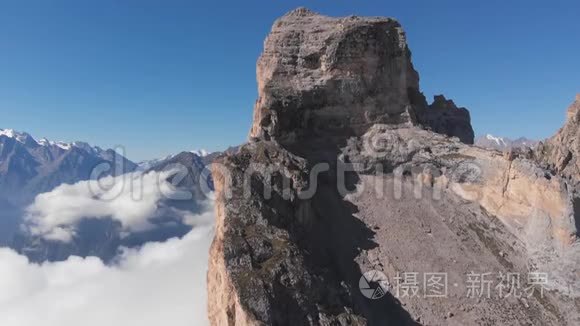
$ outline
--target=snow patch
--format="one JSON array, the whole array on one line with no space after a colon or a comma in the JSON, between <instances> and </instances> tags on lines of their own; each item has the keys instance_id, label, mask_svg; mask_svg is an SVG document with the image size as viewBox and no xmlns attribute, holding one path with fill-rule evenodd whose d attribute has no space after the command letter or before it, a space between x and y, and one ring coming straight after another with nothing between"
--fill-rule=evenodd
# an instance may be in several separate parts
<instances>
[{"instance_id":1,"label":"snow patch","mask_svg":"<svg viewBox=\"0 0 580 326\"><path fill-rule=\"evenodd\" d=\"M208 152L208 151L204 149L199 149L201 150L193 150L190 152L198 156L203 157L204 157L210 154L210 152Z\"/></svg>"},{"instance_id":2,"label":"snow patch","mask_svg":"<svg viewBox=\"0 0 580 326\"><path fill-rule=\"evenodd\" d=\"M505 142L504 138L500 137L496 137L490 134L487 134L485 138L491 141L494 141L497 145L502 146L507 146L506 142Z\"/></svg>"},{"instance_id":3,"label":"snow patch","mask_svg":"<svg viewBox=\"0 0 580 326\"><path fill-rule=\"evenodd\" d=\"M0 135L3 135L9 138L15 139L17 141L24 144L27 140L28 139L32 139L32 137L28 134L23 132L19 132L12 129L0 129Z\"/></svg>"},{"instance_id":4,"label":"snow patch","mask_svg":"<svg viewBox=\"0 0 580 326\"><path fill-rule=\"evenodd\" d=\"M73 146L69 143L61 142L57 142L53 144L64 150L70 150L72 147Z\"/></svg>"},{"instance_id":5,"label":"snow patch","mask_svg":"<svg viewBox=\"0 0 580 326\"><path fill-rule=\"evenodd\" d=\"M44 147L48 147L55 146L67 151L74 147L82 149L90 153L94 154L98 154L104 152L101 148L96 146L92 146L86 142L76 141L72 142L52 141L44 137L37 141L29 134L25 132L19 132L12 129L0 129L0 135L6 136L6 137L14 139L23 144L26 144L26 142L31 140L39 145Z\"/></svg>"}]
</instances>

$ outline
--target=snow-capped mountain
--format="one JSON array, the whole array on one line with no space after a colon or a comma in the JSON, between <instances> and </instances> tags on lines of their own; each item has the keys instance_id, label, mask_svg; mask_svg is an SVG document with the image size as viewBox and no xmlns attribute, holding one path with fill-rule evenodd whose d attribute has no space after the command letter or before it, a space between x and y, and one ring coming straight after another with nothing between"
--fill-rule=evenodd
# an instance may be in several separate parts
<instances>
[{"instance_id":1,"label":"snow-capped mountain","mask_svg":"<svg viewBox=\"0 0 580 326\"><path fill-rule=\"evenodd\" d=\"M74 142L68 143L51 141L44 138L37 141L30 134L9 129L0 129L0 198L16 204L21 204L30 201L36 194L49 191L63 183L72 183L89 179L94 169L103 163L107 163L111 167L102 174L118 175L135 170L136 164L110 149L105 150L88 144L84 142Z\"/></svg>"},{"instance_id":2,"label":"snow-capped mountain","mask_svg":"<svg viewBox=\"0 0 580 326\"><path fill-rule=\"evenodd\" d=\"M76 141L70 143L59 141L56 142L43 138L36 140L29 134L25 132L19 132L12 129L0 129L0 136L4 136L12 139L24 145L30 146L34 146L36 145L44 147L57 147L63 150L69 150L74 147L82 149L88 152L94 154L98 154L106 151L97 146L92 146L86 142Z\"/></svg>"},{"instance_id":3,"label":"snow-capped mountain","mask_svg":"<svg viewBox=\"0 0 580 326\"><path fill-rule=\"evenodd\" d=\"M204 157L210 154L211 153L204 149L200 149L198 150L192 150L191 153L195 154L200 157Z\"/></svg>"},{"instance_id":4,"label":"snow-capped mountain","mask_svg":"<svg viewBox=\"0 0 580 326\"><path fill-rule=\"evenodd\" d=\"M482 136L478 137L475 141L475 145L485 148L498 150L502 151L514 148L531 148L537 145L537 141L533 140L523 137L518 138L514 140L504 137L500 137L489 134Z\"/></svg>"},{"instance_id":5,"label":"snow-capped mountain","mask_svg":"<svg viewBox=\"0 0 580 326\"><path fill-rule=\"evenodd\" d=\"M25 144L35 140L29 135L30 134L18 132L12 129L0 129L0 136L5 136L5 137L14 139L19 142Z\"/></svg>"},{"instance_id":6,"label":"snow-capped mountain","mask_svg":"<svg viewBox=\"0 0 580 326\"><path fill-rule=\"evenodd\" d=\"M163 158L152 159L150 160L145 160L137 163L136 171L145 171L149 170L170 160L179 155L182 155L186 153L190 153L202 159L202 161L205 165L212 163L212 161L220 155L224 153L228 153L237 149L239 147L230 147L224 151L211 152L204 149L186 151L176 154L169 155Z\"/></svg>"}]
</instances>

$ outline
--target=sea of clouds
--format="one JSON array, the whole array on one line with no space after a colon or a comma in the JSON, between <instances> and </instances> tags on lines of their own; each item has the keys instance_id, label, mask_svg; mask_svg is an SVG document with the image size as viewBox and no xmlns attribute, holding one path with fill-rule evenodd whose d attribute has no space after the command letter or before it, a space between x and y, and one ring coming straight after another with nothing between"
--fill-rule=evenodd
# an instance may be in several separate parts
<instances>
[{"instance_id":1,"label":"sea of clouds","mask_svg":"<svg viewBox=\"0 0 580 326\"><path fill-rule=\"evenodd\" d=\"M184 212L183 217L194 227L186 236L155 243L149 243L137 249L123 249L113 265L106 265L97 257L69 257L67 261L58 262L32 263L25 257L8 248L0 248L0 325L19 326L77 326L130 325L147 326L170 325L175 326L207 325L206 302L206 278L209 246L213 235L213 205L206 205L206 211L198 215ZM111 217L121 222L128 231L139 230L149 227L148 219L153 215L163 194L174 194L175 189L163 189L165 176L154 173L143 177L143 185L134 189L128 188L119 189L120 178L109 179L114 190L102 191L89 190L90 181L61 186L49 193L39 195L29 209L28 223L37 234L61 241L68 241L74 234L74 226L84 217ZM110 191L117 191L114 197Z\"/></svg>"},{"instance_id":2,"label":"sea of clouds","mask_svg":"<svg viewBox=\"0 0 580 326\"><path fill-rule=\"evenodd\" d=\"M175 187L167 180L177 171L165 171L167 172L131 173L115 177L110 176L97 180L82 181L71 185L64 184L47 193L39 194L31 205L27 208L26 225L31 234L41 236L49 240L55 240L69 242L75 234L75 226L84 218L110 218L120 222L125 231L130 232L144 231L154 226L149 222L156 214L161 201L166 199L191 200L191 193Z\"/></svg>"}]
</instances>

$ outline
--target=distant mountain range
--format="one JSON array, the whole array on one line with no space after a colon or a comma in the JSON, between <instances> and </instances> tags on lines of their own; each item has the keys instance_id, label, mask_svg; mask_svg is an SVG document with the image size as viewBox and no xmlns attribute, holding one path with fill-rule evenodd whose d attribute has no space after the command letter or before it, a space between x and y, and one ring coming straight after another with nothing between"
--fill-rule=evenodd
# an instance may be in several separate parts
<instances>
[{"instance_id":1,"label":"distant mountain range","mask_svg":"<svg viewBox=\"0 0 580 326\"><path fill-rule=\"evenodd\" d=\"M223 154L230 154L236 152L240 146L229 146L226 150L222 151L210 152L204 149L199 150L185 151L178 154L169 155L163 158L158 159L146 160L137 163L136 171L146 171L151 169L168 161L173 160L176 156L186 154L188 153L193 154L201 159L201 162L205 165L212 163L217 157Z\"/></svg>"},{"instance_id":2,"label":"distant mountain range","mask_svg":"<svg viewBox=\"0 0 580 326\"><path fill-rule=\"evenodd\" d=\"M47 192L64 183L70 184L89 179L109 175L115 176L136 171L148 171L169 161L174 162L189 155L197 157L204 166L210 163L220 154L235 151L238 147L231 147L222 152L210 152L203 150L186 151L159 159L154 159L135 163L111 149L103 149L97 146L93 146L85 142L77 141L68 143L51 141L45 138L37 140L25 132L20 132L10 129L0 129L0 199L6 200L17 205L28 203L39 193ZM186 160L186 164L192 163L192 160Z\"/></svg>"},{"instance_id":3,"label":"distant mountain range","mask_svg":"<svg viewBox=\"0 0 580 326\"><path fill-rule=\"evenodd\" d=\"M213 155L215 153L210 153L203 149L199 150L195 150L187 152L183 152L176 154L169 155L163 158L147 160L142 161L137 163L136 171L146 171L151 169L154 167L172 159L180 154L186 153L190 153L198 157L202 158L209 155ZM222 153L220 152L216 152L217 154Z\"/></svg>"},{"instance_id":4,"label":"distant mountain range","mask_svg":"<svg viewBox=\"0 0 580 326\"><path fill-rule=\"evenodd\" d=\"M72 183L90 179L95 168L99 167L100 176L109 175L118 175L134 171L137 165L121 155L110 149L104 149L81 142L64 143L50 141L44 138L37 141L28 133L15 131L11 129L0 129L0 198L4 199L17 205L27 203L40 193L47 192L64 183Z\"/></svg>"},{"instance_id":5,"label":"distant mountain range","mask_svg":"<svg viewBox=\"0 0 580 326\"><path fill-rule=\"evenodd\" d=\"M514 140L504 137L500 137L489 134L482 136L478 137L475 141L475 145L485 148L498 150L502 151L507 150L514 148L531 148L535 147L538 143L538 141L529 139L524 137L521 137Z\"/></svg>"},{"instance_id":6,"label":"distant mountain range","mask_svg":"<svg viewBox=\"0 0 580 326\"><path fill-rule=\"evenodd\" d=\"M179 222L176 212L185 211L195 214L202 211L201 202L205 199L204 190L213 190L213 183L210 176L200 182L205 167L223 152L187 151L160 159L141 162L137 164L110 149L104 149L79 141L68 143L51 141L46 139L37 140L27 133L15 131L11 129L0 129L0 245L8 245L35 262L63 260L72 255L84 256L95 255L106 261L114 258L120 246L134 247L152 241L161 241L172 237L181 236L189 232L191 226ZM119 223L109 219L95 219L88 216L78 225L75 238L69 243L46 240L26 233L18 227L23 222L24 210L38 194L50 191L63 183L72 184L80 181L112 175L116 176L130 172L145 173L152 171L166 171L177 166L187 169L187 176L174 186L191 193L193 199L185 201L165 200L159 205L159 214L153 223L158 226L147 231L124 235ZM234 146L224 152L235 151Z\"/></svg>"}]
</instances>

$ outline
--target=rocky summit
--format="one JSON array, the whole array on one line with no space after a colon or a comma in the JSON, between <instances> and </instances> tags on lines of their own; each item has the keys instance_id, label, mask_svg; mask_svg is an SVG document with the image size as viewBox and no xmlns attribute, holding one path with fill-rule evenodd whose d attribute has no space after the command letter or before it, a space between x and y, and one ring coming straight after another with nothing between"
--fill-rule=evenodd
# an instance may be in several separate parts
<instances>
[{"instance_id":1,"label":"rocky summit","mask_svg":"<svg viewBox=\"0 0 580 326\"><path fill-rule=\"evenodd\" d=\"M413 66L405 34L401 26L395 19L376 17L357 17L333 18L320 15L300 7L277 20L265 42L263 52L258 61L257 74L259 96L254 109L254 122L249 135L254 139L275 140L282 144L313 137L341 138L363 135L370 126L379 123L405 125L425 125L437 132L459 137L463 142L472 143L474 138L468 111L456 107L452 101L438 95L432 105L428 105L424 97L419 90L419 77Z\"/></svg>"},{"instance_id":2,"label":"rocky summit","mask_svg":"<svg viewBox=\"0 0 580 326\"><path fill-rule=\"evenodd\" d=\"M212 167L216 197L216 233L210 251L208 278L208 312L211 325L580 325L579 252L574 192L568 179L536 162L535 156L512 151L504 153L474 147L469 112L440 95L429 105L420 91L418 73L414 70L405 35L399 23L392 18L364 17L329 18L300 7L277 20L267 38L257 68L259 98L256 103L249 142L235 153L222 157ZM538 282L537 276L547 275L550 282ZM520 275L516 283L505 275Z\"/></svg>"}]
</instances>

